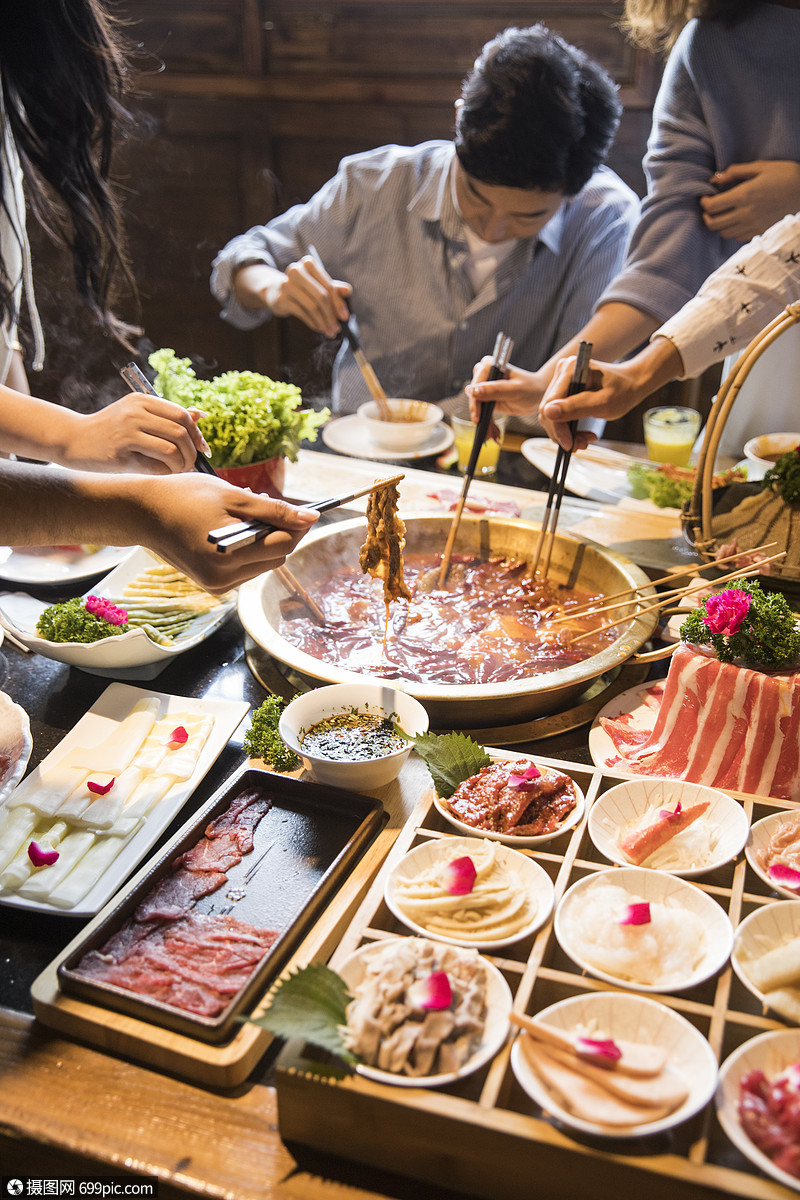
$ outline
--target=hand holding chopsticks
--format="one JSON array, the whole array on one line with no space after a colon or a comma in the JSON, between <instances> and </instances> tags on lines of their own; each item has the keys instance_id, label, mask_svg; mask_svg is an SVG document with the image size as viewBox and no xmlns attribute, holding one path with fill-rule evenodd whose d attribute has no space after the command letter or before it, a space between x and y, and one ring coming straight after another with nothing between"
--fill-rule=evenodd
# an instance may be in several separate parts
<instances>
[{"instance_id":1,"label":"hand holding chopsticks","mask_svg":"<svg viewBox=\"0 0 800 1200\"><path fill-rule=\"evenodd\" d=\"M132 392L139 392L151 395L159 396L155 389L140 369L137 364L132 362L120 370L121 376ZM201 452L197 451L195 459L195 466L198 471L216 476L216 472L208 460Z\"/></svg>"},{"instance_id":2,"label":"hand holding chopsticks","mask_svg":"<svg viewBox=\"0 0 800 1200\"><path fill-rule=\"evenodd\" d=\"M279 527L253 520L252 522L236 522L210 531L206 540L215 545L217 550L222 553L260 541ZM398 483L404 476L400 474L390 478L377 481L367 487L348 494L308 503L298 506L300 510L328 511L389 485Z\"/></svg>"}]
</instances>

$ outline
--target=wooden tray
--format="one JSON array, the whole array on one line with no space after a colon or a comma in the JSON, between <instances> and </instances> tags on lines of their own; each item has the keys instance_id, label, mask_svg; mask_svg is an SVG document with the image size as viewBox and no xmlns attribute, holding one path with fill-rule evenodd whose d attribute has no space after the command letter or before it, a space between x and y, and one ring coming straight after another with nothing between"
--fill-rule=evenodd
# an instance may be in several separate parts
<instances>
[{"instance_id":1,"label":"wooden tray","mask_svg":"<svg viewBox=\"0 0 800 1200\"><path fill-rule=\"evenodd\" d=\"M510 1041L487 1068L449 1088L432 1090L392 1087L352 1075L338 1082L308 1072L301 1041L287 1044L278 1061L276 1078L281 1136L290 1144L297 1143L468 1194L512 1200L561 1200L574 1196L618 1197L623 1189L646 1188L648 1200L740 1196L755 1200L782 1200L797 1194L761 1175L729 1141L716 1120L713 1102L688 1122L659 1135L629 1140L583 1138L554 1125L520 1088L510 1068ZM534 937L485 956L503 972L512 990L516 1010L532 1014L559 1000L581 992L619 990L582 974L558 946L550 923ZM714 978L684 993L654 997L688 1018L707 1038L720 1062L747 1038L785 1025L766 1017L729 965ZM409 933L392 915L383 901L384 878L406 851L428 839L452 834L428 795L409 820L330 962L333 967L360 945L376 939ZM586 818L596 797L625 777L610 771L536 757L536 762L558 767L573 777L587 797L586 817L572 832L527 853L546 868L554 882L557 901L569 885L588 873L610 867L589 841ZM735 927L750 911L775 899L741 855L738 860L694 882L724 907ZM772 811L798 808L791 803L734 793L753 822Z\"/></svg>"}]
</instances>

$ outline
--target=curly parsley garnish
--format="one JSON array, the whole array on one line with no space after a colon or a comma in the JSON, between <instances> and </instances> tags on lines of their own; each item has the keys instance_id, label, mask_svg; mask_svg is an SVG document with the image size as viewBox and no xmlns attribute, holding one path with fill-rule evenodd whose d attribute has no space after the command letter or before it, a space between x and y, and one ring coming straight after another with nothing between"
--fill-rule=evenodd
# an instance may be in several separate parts
<instances>
[{"instance_id":1,"label":"curly parsley garnish","mask_svg":"<svg viewBox=\"0 0 800 1200\"><path fill-rule=\"evenodd\" d=\"M285 745L278 732L278 723L286 702L277 696L269 696L253 714L250 727L244 737L243 746L248 757L263 759L278 770L290 770L297 766L299 761L296 755Z\"/></svg>"},{"instance_id":2,"label":"curly parsley garnish","mask_svg":"<svg viewBox=\"0 0 800 1200\"><path fill-rule=\"evenodd\" d=\"M765 474L762 481L762 487L768 487L780 494L784 501L788 503L800 503L800 445L794 449L779 457L774 466L770 467Z\"/></svg>"},{"instance_id":3,"label":"curly parsley garnish","mask_svg":"<svg viewBox=\"0 0 800 1200\"><path fill-rule=\"evenodd\" d=\"M763 592L757 580L737 580L729 588L708 596L701 607L693 611L681 625L680 634L683 640L699 645L710 644L722 662L740 661L746 665L778 668L792 665L800 655L800 632L795 615L784 596L776 592Z\"/></svg>"},{"instance_id":4,"label":"curly parsley garnish","mask_svg":"<svg viewBox=\"0 0 800 1200\"><path fill-rule=\"evenodd\" d=\"M65 602L55 604L43 610L37 622L36 631L39 636L51 642L66 643L90 643L128 632L127 613L109 604L91 604L98 599L92 596L85 601L80 597L75 597ZM118 619L120 613L123 619Z\"/></svg>"}]
</instances>

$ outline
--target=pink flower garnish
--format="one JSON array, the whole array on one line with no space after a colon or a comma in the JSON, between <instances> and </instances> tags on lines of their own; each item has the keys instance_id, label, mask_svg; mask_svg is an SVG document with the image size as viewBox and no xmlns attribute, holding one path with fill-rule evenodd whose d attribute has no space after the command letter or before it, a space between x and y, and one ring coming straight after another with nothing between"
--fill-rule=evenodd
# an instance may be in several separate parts
<instances>
[{"instance_id":1,"label":"pink flower garnish","mask_svg":"<svg viewBox=\"0 0 800 1200\"><path fill-rule=\"evenodd\" d=\"M520 791L529 791L534 789L536 785L535 781L541 777L541 773L534 764L530 764L523 773L518 773L512 772L509 776L509 786L515 790Z\"/></svg>"},{"instance_id":2,"label":"pink flower garnish","mask_svg":"<svg viewBox=\"0 0 800 1200\"><path fill-rule=\"evenodd\" d=\"M650 904L646 901L641 902L634 902L628 905L625 915L617 923L621 925L643 925L651 922Z\"/></svg>"},{"instance_id":3,"label":"pink flower garnish","mask_svg":"<svg viewBox=\"0 0 800 1200\"><path fill-rule=\"evenodd\" d=\"M745 593L736 589L729 589L710 595L705 602L705 624L711 633L717 635L731 635L738 632L749 611L751 604L751 597Z\"/></svg>"},{"instance_id":4,"label":"pink flower garnish","mask_svg":"<svg viewBox=\"0 0 800 1200\"><path fill-rule=\"evenodd\" d=\"M172 732L167 746L171 749L175 749L187 743L189 735L184 726L177 726Z\"/></svg>"},{"instance_id":5,"label":"pink flower garnish","mask_svg":"<svg viewBox=\"0 0 800 1200\"><path fill-rule=\"evenodd\" d=\"M426 1010L441 1010L446 1009L452 1004L452 991L446 971L433 971L426 979L418 980L407 989L407 1001L415 1008Z\"/></svg>"},{"instance_id":6,"label":"pink flower garnish","mask_svg":"<svg viewBox=\"0 0 800 1200\"><path fill-rule=\"evenodd\" d=\"M468 856L463 856L450 862L447 866L445 872L445 890L451 895L462 895L470 893L473 889L477 873L473 860Z\"/></svg>"},{"instance_id":7,"label":"pink flower garnish","mask_svg":"<svg viewBox=\"0 0 800 1200\"><path fill-rule=\"evenodd\" d=\"M28 856L34 867L48 866L53 864L59 859L59 852L55 850L46 850L39 846L35 841L30 841L27 851Z\"/></svg>"},{"instance_id":8,"label":"pink flower garnish","mask_svg":"<svg viewBox=\"0 0 800 1200\"><path fill-rule=\"evenodd\" d=\"M87 611L113 625L121 625L126 623L128 619L128 612L102 597L92 594L86 600L85 607Z\"/></svg>"},{"instance_id":9,"label":"pink flower garnish","mask_svg":"<svg viewBox=\"0 0 800 1200\"><path fill-rule=\"evenodd\" d=\"M88 780L86 786L93 793L99 795L106 795L115 784L115 777L112 777L110 781L104 784L92 780Z\"/></svg>"},{"instance_id":10,"label":"pink flower garnish","mask_svg":"<svg viewBox=\"0 0 800 1200\"><path fill-rule=\"evenodd\" d=\"M770 865L768 869L768 875L771 881L790 890L800 890L800 872L786 864L777 862Z\"/></svg>"},{"instance_id":11,"label":"pink flower garnish","mask_svg":"<svg viewBox=\"0 0 800 1200\"><path fill-rule=\"evenodd\" d=\"M610 1064L615 1063L621 1059L622 1053L620 1049L612 1039L598 1039L580 1037L576 1038L576 1049L581 1056Z\"/></svg>"},{"instance_id":12,"label":"pink flower garnish","mask_svg":"<svg viewBox=\"0 0 800 1200\"><path fill-rule=\"evenodd\" d=\"M659 810L659 816L666 820L673 819L681 815L682 809L682 805L679 800L676 805L675 809L667 809L663 808Z\"/></svg>"}]
</instances>

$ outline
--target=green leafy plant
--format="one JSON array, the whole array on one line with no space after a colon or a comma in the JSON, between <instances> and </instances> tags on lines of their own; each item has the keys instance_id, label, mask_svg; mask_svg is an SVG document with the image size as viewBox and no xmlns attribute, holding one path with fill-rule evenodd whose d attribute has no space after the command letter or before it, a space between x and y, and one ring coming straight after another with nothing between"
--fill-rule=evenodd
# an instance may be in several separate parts
<instances>
[{"instance_id":1,"label":"green leafy plant","mask_svg":"<svg viewBox=\"0 0 800 1200\"><path fill-rule=\"evenodd\" d=\"M301 409L302 396L298 388L250 371L228 371L210 380L198 379L189 358L177 358L174 350L166 348L152 352L148 362L156 370L155 389L163 397L187 408L195 407L207 414L198 423L211 451L210 463L216 468L235 467L283 456L295 462L301 441L316 441L317 430L329 418L329 409L319 412Z\"/></svg>"},{"instance_id":2,"label":"green leafy plant","mask_svg":"<svg viewBox=\"0 0 800 1200\"><path fill-rule=\"evenodd\" d=\"M800 655L800 631L796 618L784 596L776 592L763 592L757 580L736 580L730 587L707 597L702 606L692 612L681 625L680 634L683 640L699 645L710 644L722 662L740 661L749 666L784 667L792 665Z\"/></svg>"},{"instance_id":3,"label":"green leafy plant","mask_svg":"<svg viewBox=\"0 0 800 1200\"><path fill-rule=\"evenodd\" d=\"M425 733L412 738L395 724L395 729L413 743L415 751L425 762L431 775L437 795L443 799L448 799L463 781L478 773L483 767L491 764L491 760L485 749L465 734L457 732L441 735Z\"/></svg>"},{"instance_id":4,"label":"green leafy plant","mask_svg":"<svg viewBox=\"0 0 800 1200\"><path fill-rule=\"evenodd\" d=\"M800 503L800 445L787 453L780 456L772 467L767 470L762 481L762 487L769 488L779 493L787 503Z\"/></svg>"},{"instance_id":5,"label":"green leafy plant","mask_svg":"<svg viewBox=\"0 0 800 1200\"><path fill-rule=\"evenodd\" d=\"M250 726L244 738L243 745L246 754L252 758L260 758L269 763L278 770L290 770L297 766L299 760L293 751L283 742L278 731L279 718L287 702L276 696L270 696L253 713Z\"/></svg>"},{"instance_id":6,"label":"green leafy plant","mask_svg":"<svg viewBox=\"0 0 800 1200\"><path fill-rule=\"evenodd\" d=\"M344 982L338 974L323 964L312 964L300 968L278 981L271 995L269 1007L257 1017L249 1018L251 1022L284 1039L303 1038L347 1063L353 1064L359 1061L345 1046L340 1032L347 1020L346 1007L352 998Z\"/></svg>"},{"instance_id":7,"label":"green leafy plant","mask_svg":"<svg viewBox=\"0 0 800 1200\"><path fill-rule=\"evenodd\" d=\"M104 614L101 606L94 611L89 603L80 597L75 597L67 601L50 606L43 610L37 622L36 631L39 636L51 642L66 643L90 643L122 634L128 631L127 614L113 606L115 613L122 613L122 619L109 621Z\"/></svg>"}]
</instances>

